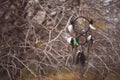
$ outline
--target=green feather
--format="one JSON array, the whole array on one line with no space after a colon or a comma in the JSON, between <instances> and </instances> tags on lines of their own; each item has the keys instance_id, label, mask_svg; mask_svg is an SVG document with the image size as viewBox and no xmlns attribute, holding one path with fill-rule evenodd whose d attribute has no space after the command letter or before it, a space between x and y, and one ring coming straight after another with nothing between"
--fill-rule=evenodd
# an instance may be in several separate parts
<instances>
[{"instance_id":1,"label":"green feather","mask_svg":"<svg viewBox=\"0 0 120 80\"><path fill-rule=\"evenodd\" d=\"M77 38L73 38L73 42L74 46L78 45L78 43L76 39Z\"/></svg>"}]
</instances>

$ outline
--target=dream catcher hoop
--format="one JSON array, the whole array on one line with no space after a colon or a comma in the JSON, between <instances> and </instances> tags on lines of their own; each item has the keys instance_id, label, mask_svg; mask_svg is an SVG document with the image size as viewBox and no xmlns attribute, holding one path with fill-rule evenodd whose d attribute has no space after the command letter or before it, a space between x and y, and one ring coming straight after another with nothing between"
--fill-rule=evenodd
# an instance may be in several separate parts
<instances>
[{"instance_id":1,"label":"dream catcher hoop","mask_svg":"<svg viewBox=\"0 0 120 80\"><path fill-rule=\"evenodd\" d=\"M89 19L83 16L80 16L76 18L72 21L71 20L71 25L72 23L74 31L76 34L76 36L78 40L80 45L84 45L87 41L87 38L86 37L89 32L89 35L91 31L90 30L90 25L94 24L93 23L93 20L89 20Z\"/></svg>"},{"instance_id":2,"label":"dream catcher hoop","mask_svg":"<svg viewBox=\"0 0 120 80\"><path fill-rule=\"evenodd\" d=\"M75 33L79 34L83 34L88 32L90 28L89 25L89 24L93 24L93 20L89 20L88 18L83 16L80 16L76 18L72 21L71 22L71 23L73 26Z\"/></svg>"}]
</instances>

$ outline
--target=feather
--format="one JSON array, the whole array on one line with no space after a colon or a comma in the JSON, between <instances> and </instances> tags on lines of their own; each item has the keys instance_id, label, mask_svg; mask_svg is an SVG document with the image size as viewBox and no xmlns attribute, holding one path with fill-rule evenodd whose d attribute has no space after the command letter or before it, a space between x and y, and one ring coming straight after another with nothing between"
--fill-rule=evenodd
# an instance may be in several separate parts
<instances>
[{"instance_id":1,"label":"feather","mask_svg":"<svg viewBox=\"0 0 120 80\"><path fill-rule=\"evenodd\" d=\"M91 24L89 24L89 26L91 29L96 30L96 28Z\"/></svg>"},{"instance_id":2,"label":"feather","mask_svg":"<svg viewBox=\"0 0 120 80\"><path fill-rule=\"evenodd\" d=\"M78 51L80 52L77 52L76 63L76 64L81 63L84 67L86 59L86 58L83 51L82 52Z\"/></svg>"},{"instance_id":3,"label":"feather","mask_svg":"<svg viewBox=\"0 0 120 80\"><path fill-rule=\"evenodd\" d=\"M68 37L70 38L67 38L67 41L70 45L71 43L72 37Z\"/></svg>"},{"instance_id":4,"label":"feather","mask_svg":"<svg viewBox=\"0 0 120 80\"><path fill-rule=\"evenodd\" d=\"M89 35L87 38L88 41L92 39L92 35Z\"/></svg>"},{"instance_id":5,"label":"feather","mask_svg":"<svg viewBox=\"0 0 120 80\"><path fill-rule=\"evenodd\" d=\"M68 25L68 31L71 33L73 30L73 25Z\"/></svg>"}]
</instances>

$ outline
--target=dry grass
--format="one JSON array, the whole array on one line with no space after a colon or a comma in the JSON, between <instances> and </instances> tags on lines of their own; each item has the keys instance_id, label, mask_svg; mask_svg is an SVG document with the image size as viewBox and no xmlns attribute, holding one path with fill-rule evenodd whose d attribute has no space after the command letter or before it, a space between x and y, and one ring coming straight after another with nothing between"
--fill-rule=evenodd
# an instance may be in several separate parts
<instances>
[{"instance_id":1,"label":"dry grass","mask_svg":"<svg viewBox=\"0 0 120 80\"><path fill-rule=\"evenodd\" d=\"M100 74L96 74L96 73L92 71L88 71L85 75L84 77L80 76L80 73L76 72L68 71L62 70L64 71L54 72L56 71L51 71L48 75L42 76L39 78L35 78L34 76L29 73L23 74L24 75L20 78L19 76L17 80L118 80L120 78L120 74L112 72L109 73L105 75L104 76Z\"/></svg>"},{"instance_id":2,"label":"dry grass","mask_svg":"<svg viewBox=\"0 0 120 80\"><path fill-rule=\"evenodd\" d=\"M50 75L44 77L42 80L119 80L120 76L120 75L113 73L108 73L107 76L103 77L102 75L97 75L93 72L88 71L86 75L86 77L80 77L80 74L76 72L62 72L54 74L50 74ZM33 79L29 79L32 80L39 80L35 78Z\"/></svg>"}]
</instances>

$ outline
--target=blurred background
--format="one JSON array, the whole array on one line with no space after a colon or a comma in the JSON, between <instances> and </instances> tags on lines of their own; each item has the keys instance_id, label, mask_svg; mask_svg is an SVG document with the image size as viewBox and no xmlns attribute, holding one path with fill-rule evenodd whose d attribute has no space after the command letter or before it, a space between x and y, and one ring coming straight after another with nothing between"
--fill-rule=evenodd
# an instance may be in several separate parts
<instances>
[{"instance_id":1,"label":"blurred background","mask_svg":"<svg viewBox=\"0 0 120 80\"><path fill-rule=\"evenodd\" d=\"M56 80L110 80L119 80L120 78L120 0L0 0L0 80ZM79 65L73 65L71 62L73 52L72 51L70 46L69 48L66 38L69 34L67 32L66 28L70 22L73 18L73 16L76 17L80 16L84 16L89 19L93 19L93 26L97 29L91 33L95 36L95 41L88 54L86 53L89 57L87 66L85 70L86 77L81 77L79 69ZM87 47L84 47L85 52Z\"/></svg>"}]
</instances>

